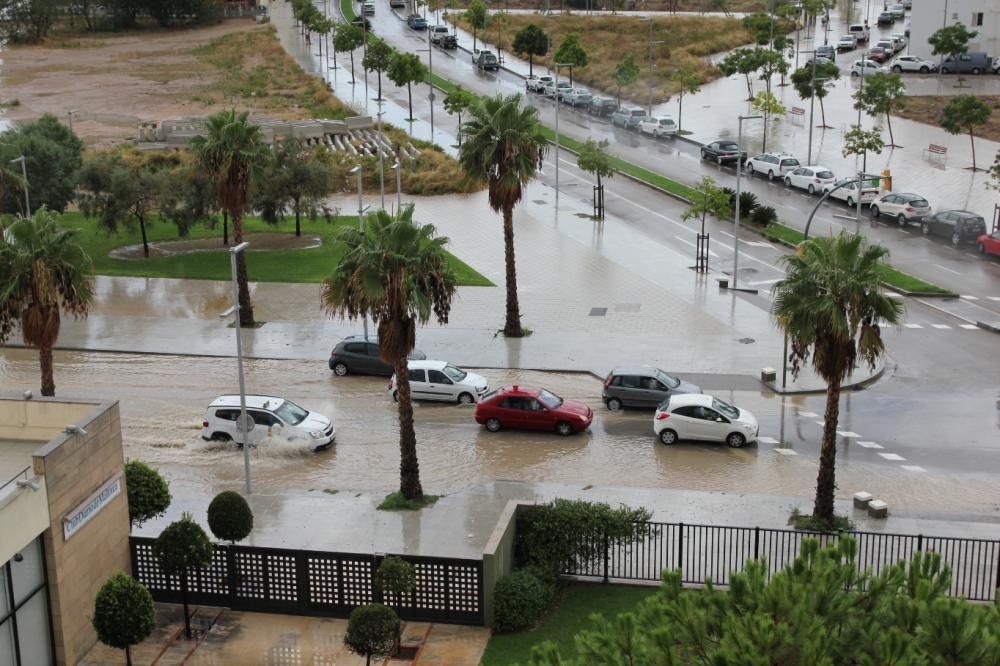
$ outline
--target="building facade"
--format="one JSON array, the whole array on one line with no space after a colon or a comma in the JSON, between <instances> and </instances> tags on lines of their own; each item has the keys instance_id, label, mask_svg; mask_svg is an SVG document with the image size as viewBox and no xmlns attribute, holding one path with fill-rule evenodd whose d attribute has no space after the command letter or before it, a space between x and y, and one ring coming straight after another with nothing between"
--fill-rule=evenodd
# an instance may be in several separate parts
<instances>
[{"instance_id":1,"label":"building facade","mask_svg":"<svg viewBox=\"0 0 1000 666\"><path fill-rule=\"evenodd\" d=\"M1000 0L917 0L913 5L910 21L909 53L937 63L940 57L932 55L932 49L927 40L933 33L946 25L962 23L970 30L977 32L977 36L970 42L969 52L985 52L991 56L1000 56Z\"/></svg>"},{"instance_id":2,"label":"building facade","mask_svg":"<svg viewBox=\"0 0 1000 666\"><path fill-rule=\"evenodd\" d=\"M43 666L47 664L75 664L97 640L90 621L96 593L105 580L117 571L130 572L129 525L118 402L77 401L51 398L0 399L0 634L0 666Z\"/></svg>"}]
</instances>

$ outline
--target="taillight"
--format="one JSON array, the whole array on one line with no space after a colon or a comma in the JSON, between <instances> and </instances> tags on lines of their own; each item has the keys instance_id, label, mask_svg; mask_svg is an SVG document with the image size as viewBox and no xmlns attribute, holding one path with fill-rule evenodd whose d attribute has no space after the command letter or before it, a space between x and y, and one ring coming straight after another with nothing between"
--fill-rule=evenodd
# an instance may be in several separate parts
<instances>
[{"instance_id":1,"label":"taillight","mask_svg":"<svg viewBox=\"0 0 1000 666\"><path fill-rule=\"evenodd\" d=\"M816 178L814 182L818 184L819 183L822 181L818 178Z\"/></svg>"},{"instance_id":2,"label":"taillight","mask_svg":"<svg viewBox=\"0 0 1000 666\"><path fill-rule=\"evenodd\" d=\"M336 356L335 350L332 350L330 356L332 358Z\"/></svg>"},{"instance_id":3,"label":"taillight","mask_svg":"<svg viewBox=\"0 0 1000 666\"><path fill-rule=\"evenodd\" d=\"M209 423L207 420L203 420L202 425L203 428L207 428L209 427Z\"/></svg>"},{"instance_id":4,"label":"taillight","mask_svg":"<svg viewBox=\"0 0 1000 666\"><path fill-rule=\"evenodd\" d=\"M664 420L670 417L668 412L657 412L656 416L655 417L656 420Z\"/></svg>"}]
</instances>

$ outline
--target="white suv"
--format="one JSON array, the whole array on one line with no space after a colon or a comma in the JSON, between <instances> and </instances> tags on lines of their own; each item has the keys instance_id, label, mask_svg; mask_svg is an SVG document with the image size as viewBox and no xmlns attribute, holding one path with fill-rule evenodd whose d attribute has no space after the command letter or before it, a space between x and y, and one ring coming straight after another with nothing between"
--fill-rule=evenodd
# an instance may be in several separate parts
<instances>
[{"instance_id":1,"label":"white suv","mask_svg":"<svg viewBox=\"0 0 1000 666\"><path fill-rule=\"evenodd\" d=\"M805 189L811 194L821 191L825 185L835 182L836 178L832 171L822 166L808 166L799 168L786 175L784 181L787 186Z\"/></svg>"},{"instance_id":2,"label":"white suv","mask_svg":"<svg viewBox=\"0 0 1000 666\"><path fill-rule=\"evenodd\" d=\"M767 176L770 181L777 177L782 178L787 174L799 168L800 164L798 160L789 154L777 153L765 153L754 157L747 161L746 166L747 173L752 176L755 172Z\"/></svg>"},{"instance_id":3,"label":"white suv","mask_svg":"<svg viewBox=\"0 0 1000 666\"><path fill-rule=\"evenodd\" d=\"M482 376L462 370L443 361L421 360L407 362L412 399L430 400L471 404L479 401L488 391L488 382ZM388 385L388 391L393 400L397 400L397 382L394 374Z\"/></svg>"},{"instance_id":4,"label":"white suv","mask_svg":"<svg viewBox=\"0 0 1000 666\"><path fill-rule=\"evenodd\" d=\"M248 434L251 446L257 446L276 439L303 442L310 450L317 451L330 447L335 441L335 430L329 418L307 410L292 402L279 397L252 395L246 395L245 399L247 414L252 424ZM239 395L223 395L214 400L209 406L202 424L202 438L207 441L233 441L242 446L245 438L238 425L241 408Z\"/></svg>"},{"instance_id":5,"label":"white suv","mask_svg":"<svg viewBox=\"0 0 1000 666\"><path fill-rule=\"evenodd\" d=\"M918 222L932 214L932 208L926 199L920 195L909 193L895 193L889 192L876 199L871 205L870 212L873 219L877 219L880 215L884 215L895 218L899 226L903 227L909 223Z\"/></svg>"}]
</instances>

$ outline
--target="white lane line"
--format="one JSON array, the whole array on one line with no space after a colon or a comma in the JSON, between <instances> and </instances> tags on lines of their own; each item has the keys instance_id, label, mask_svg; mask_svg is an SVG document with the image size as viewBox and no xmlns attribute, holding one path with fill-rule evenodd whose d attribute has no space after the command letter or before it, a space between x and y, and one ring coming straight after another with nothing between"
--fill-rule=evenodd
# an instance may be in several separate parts
<instances>
[{"instance_id":1,"label":"white lane line","mask_svg":"<svg viewBox=\"0 0 1000 666\"><path fill-rule=\"evenodd\" d=\"M837 434L843 437L848 438L858 438L862 436L852 431L837 431Z\"/></svg>"},{"instance_id":2,"label":"white lane line","mask_svg":"<svg viewBox=\"0 0 1000 666\"><path fill-rule=\"evenodd\" d=\"M783 448L775 448L774 451L782 455L789 456L795 456L799 455L797 452L791 449Z\"/></svg>"},{"instance_id":3,"label":"white lane line","mask_svg":"<svg viewBox=\"0 0 1000 666\"><path fill-rule=\"evenodd\" d=\"M751 286L764 285L774 284L783 278L776 278L778 279L765 280L749 282L747 284Z\"/></svg>"},{"instance_id":4,"label":"white lane line","mask_svg":"<svg viewBox=\"0 0 1000 666\"><path fill-rule=\"evenodd\" d=\"M822 427L825 426L825 421L815 421L816 424Z\"/></svg>"},{"instance_id":5,"label":"white lane line","mask_svg":"<svg viewBox=\"0 0 1000 666\"><path fill-rule=\"evenodd\" d=\"M773 438L769 437L758 436L757 440L762 443L769 444L773 445L778 443L778 440Z\"/></svg>"},{"instance_id":6,"label":"white lane line","mask_svg":"<svg viewBox=\"0 0 1000 666\"><path fill-rule=\"evenodd\" d=\"M901 465L902 469L911 472L922 473L926 473L927 471L926 469L920 466L912 465Z\"/></svg>"},{"instance_id":7,"label":"white lane line","mask_svg":"<svg viewBox=\"0 0 1000 666\"><path fill-rule=\"evenodd\" d=\"M975 301L980 299L976 296L970 295L960 295L960 299L961 298L966 300Z\"/></svg>"},{"instance_id":8,"label":"white lane line","mask_svg":"<svg viewBox=\"0 0 1000 666\"><path fill-rule=\"evenodd\" d=\"M911 323L908 323L904 324L905 327L911 329L921 329L924 327L920 324Z\"/></svg>"},{"instance_id":9,"label":"white lane line","mask_svg":"<svg viewBox=\"0 0 1000 666\"><path fill-rule=\"evenodd\" d=\"M1000 302L1000 297L994 296L988 296L989 300L993 301Z\"/></svg>"},{"instance_id":10,"label":"white lane line","mask_svg":"<svg viewBox=\"0 0 1000 666\"><path fill-rule=\"evenodd\" d=\"M799 411L798 416L806 418L814 418L820 415L816 413L809 411Z\"/></svg>"},{"instance_id":11,"label":"white lane line","mask_svg":"<svg viewBox=\"0 0 1000 666\"><path fill-rule=\"evenodd\" d=\"M747 241L745 240L741 242L745 243L744 244L756 247L762 247L770 249L774 249L774 246L772 244L762 241Z\"/></svg>"},{"instance_id":12,"label":"white lane line","mask_svg":"<svg viewBox=\"0 0 1000 666\"><path fill-rule=\"evenodd\" d=\"M675 235L675 239L692 247L697 249L696 244L689 241L679 236ZM714 257L718 257L719 255L709 249L708 254Z\"/></svg>"},{"instance_id":13,"label":"white lane line","mask_svg":"<svg viewBox=\"0 0 1000 666\"><path fill-rule=\"evenodd\" d=\"M858 441L857 444L865 448L877 449L881 449L885 447L883 447L875 442L871 441Z\"/></svg>"},{"instance_id":14,"label":"white lane line","mask_svg":"<svg viewBox=\"0 0 1000 666\"><path fill-rule=\"evenodd\" d=\"M894 461L905 461L906 459L901 456L897 454L891 453L879 453L878 455L882 457L887 460Z\"/></svg>"},{"instance_id":15,"label":"white lane line","mask_svg":"<svg viewBox=\"0 0 1000 666\"><path fill-rule=\"evenodd\" d=\"M968 330L976 330L980 327L974 324L962 324L961 323L960 328Z\"/></svg>"},{"instance_id":16,"label":"white lane line","mask_svg":"<svg viewBox=\"0 0 1000 666\"><path fill-rule=\"evenodd\" d=\"M947 329L951 329L951 326L946 324L932 324L932 326L936 329L940 329L944 330Z\"/></svg>"},{"instance_id":17,"label":"white lane line","mask_svg":"<svg viewBox=\"0 0 1000 666\"><path fill-rule=\"evenodd\" d=\"M734 238L736 237L732 234L723 230L718 230L718 233L722 234L730 238Z\"/></svg>"},{"instance_id":18,"label":"white lane line","mask_svg":"<svg viewBox=\"0 0 1000 666\"><path fill-rule=\"evenodd\" d=\"M955 275L961 275L961 273L945 267L935 263L930 264L944 271L951 273Z\"/></svg>"}]
</instances>

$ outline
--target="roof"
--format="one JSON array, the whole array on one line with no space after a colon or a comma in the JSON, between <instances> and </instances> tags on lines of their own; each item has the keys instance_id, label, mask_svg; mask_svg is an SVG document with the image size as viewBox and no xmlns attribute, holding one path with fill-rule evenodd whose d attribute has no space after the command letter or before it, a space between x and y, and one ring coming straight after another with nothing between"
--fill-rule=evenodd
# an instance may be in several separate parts
<instances>
[{"instance_id":1,"label":"roof","mask_svg":"<svg viewBox=\"0 0 1000 666\"><path fill-rule=\"evenodd\" d=\"M713 396L706 394L671 394L669 400L669 408L673 409L677 407L694 405L699 406L712 406Z\"/></svg>"},{"instance_id":2,"label":"roof","mask_svg":"<svg viewBox=\"0 0 1000 666\"><path fill-rule=\"evenodd\" d=\"M635 375L651 377L656 375L660 370L651 366L617 366L611 370L611 375Z\"/></svg>"},{"instance_id":3,"label":"roof","mask_svg":"<svg viewBox=\"0 0 1000 666\"><path fill-rule=\"evenodd\" d=\"M507 387L502 387L498 390L498 394L537 397L543 389L538 387L534 387L514 385Z\"/></svg>"},{"instance_id":4,"label":"roof","mask_svg":"<svg viewBox=\"0 0 1000 666\"><path fill-rule=\"evenodd\" d=\"M267 409L273 409L285 401L284 398L272 396L252 395L245 395L246 408ZM213 400L209 407L240 407L240 396L236 394L234 395L223 395Z\"/></svg>"},{"instance_id":5,"label":"roof","mask_svg":"<svg viewBox=\"0 0 1000 666\"><path fill-rule=\"evenodd\" d=\"M432 360L408 360L408 369L429 369L442 370L448 363L444 361Z\"/></svg>"}]
</instances>

